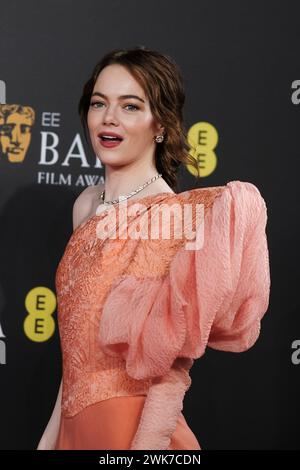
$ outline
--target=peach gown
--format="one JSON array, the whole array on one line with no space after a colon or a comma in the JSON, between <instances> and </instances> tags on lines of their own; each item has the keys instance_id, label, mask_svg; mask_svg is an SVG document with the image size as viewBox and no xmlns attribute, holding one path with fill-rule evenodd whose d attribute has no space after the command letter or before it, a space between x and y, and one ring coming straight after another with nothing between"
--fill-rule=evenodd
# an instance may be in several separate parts
<instances>
[{"instance_id":1,"label":"peach gown","mask_svg":"<svg viewBox=\"0 0 300 470\"><path fill-rule=\"evenodd\" d=\"M178 194L164 193L128 200L94 215L74 230L58 266L55 277L58 307L58 320L63 362L63 383L60 427L55 449L114 449L149 450L164 449L193 450L200 449L200 445L182 413L184 396L191 384L189 372L195 360L204 354L206 346L223 351L240 352L253 346L260 334L261 319L268 309L270 285L269 257L266 234L267 210L265 202L256 186L248 182L232 181L223 186L193 189ZM150 226L158 227L160 214L162 222L155 239ZM164 234L161 227L170 227L170 236Z\"/></svg>"}]
</instances>

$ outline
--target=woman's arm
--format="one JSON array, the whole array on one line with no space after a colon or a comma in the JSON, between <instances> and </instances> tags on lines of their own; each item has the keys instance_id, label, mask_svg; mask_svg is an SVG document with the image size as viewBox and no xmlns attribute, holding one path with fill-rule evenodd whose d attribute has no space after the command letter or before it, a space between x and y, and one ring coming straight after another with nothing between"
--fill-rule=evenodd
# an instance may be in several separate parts
<instances>
[{"instance_id":1,"label":"woman's arm","mask_svg":"<svg viewBox=\"0 0 300 470\"><path fill-rule=\"evenodd\" d=\"M61 381L57 398L53 412L38 445L37 450L54 450L58 435L60 423L61 411L62 386L62 379Z\"/></svg>"}]
</instances>

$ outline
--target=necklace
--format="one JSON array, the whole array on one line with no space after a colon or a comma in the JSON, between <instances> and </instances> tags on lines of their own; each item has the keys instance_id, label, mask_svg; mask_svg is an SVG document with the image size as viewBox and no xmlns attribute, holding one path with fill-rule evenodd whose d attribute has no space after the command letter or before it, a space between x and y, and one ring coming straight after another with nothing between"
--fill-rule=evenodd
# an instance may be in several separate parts
<instances>
[{"instance_id":1,"label":"necklace","mask_svg":"<svg viewBox=\"0 0 300 470\"><path fill-rule=\"evenodd\" d=\"M102 202L104 204L116 204L131 197L135 194L139 192L143 189L148 185L155 181L157 179L163 175L159 173L157 175L153 177L145 183L137 188L137 189L126 195L121 195L120 194L119 199L115 199L111 201L105 201L105 190L100 193L99 198Z\"/></svg>"}]
</instances>

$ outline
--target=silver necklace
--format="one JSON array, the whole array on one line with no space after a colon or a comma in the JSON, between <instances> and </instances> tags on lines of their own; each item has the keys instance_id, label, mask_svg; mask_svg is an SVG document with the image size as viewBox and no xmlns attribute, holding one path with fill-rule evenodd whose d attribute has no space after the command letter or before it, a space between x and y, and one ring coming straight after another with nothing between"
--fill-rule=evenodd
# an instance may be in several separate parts
<instances>
[{"instance_id":1,"label":"silver necklace","mask_svg":"<svg viewBox=\"0 0 300 470\"><path fill-rule=\"evenodd\" d=\"M137 189L126 195L122 195L117 199L115 199L111 201L105 201L105 190L100 193L99 198L102 202L104 204L116 204L131 197L142 190L143 189L148 185L155 181L157 179L163 175L158 173L157 175L153 177L145 183L137 188Z\"/></svg>"}]
</instances>

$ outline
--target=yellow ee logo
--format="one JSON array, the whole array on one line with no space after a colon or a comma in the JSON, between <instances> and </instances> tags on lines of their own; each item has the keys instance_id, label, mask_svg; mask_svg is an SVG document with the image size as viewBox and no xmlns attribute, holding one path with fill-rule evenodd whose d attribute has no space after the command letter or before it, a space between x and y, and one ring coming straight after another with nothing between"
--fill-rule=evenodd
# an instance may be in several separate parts
<instances>
[{"instance_id":1,"label":"yellow ee logo","mask_svg":"<svg viewBox=\"0 0 300 470\"><path fill-rule=\"evenodd\" d=\"M25 299L25 306L28 314L24 321L24 330L27 337L33 341L38 342L47 341L53 334L55 330L55 322L52 316L56 308L56 298L53 292L48 287L34 287L27 295Z\"/></svg>"},{"instance_id":2,"label":"yellow ee logo","mask_svg":"<svg viewBox=\"0 0 300 470\"><path fill-rule=\"evenodd\" d=\"M207 122L198 122L191 127L188 132L187 137L188 142L191 148L189 152L192 157L197 161L199 170L200 177L204 177L210 175L215 170L217 163L217 158L214 150L218 142L218 134L216 128ZM195 169L192 165L187 165L187 169L195 176L198 176Z\"/></svg>"}]
</instances>

